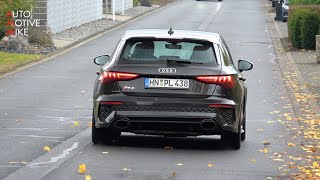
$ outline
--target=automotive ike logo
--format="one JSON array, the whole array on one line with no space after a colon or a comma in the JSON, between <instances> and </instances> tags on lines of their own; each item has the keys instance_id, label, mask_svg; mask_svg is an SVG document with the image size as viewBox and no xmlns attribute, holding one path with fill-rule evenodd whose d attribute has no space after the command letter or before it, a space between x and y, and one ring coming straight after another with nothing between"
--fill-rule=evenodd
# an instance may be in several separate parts
<instances>
[{"instance_id":1,"label":"automotive ike logo","mask_svg":"<svg viewBox=\"0 0 320 180\"><path fill-rule=\"evenodd\" d=\"M30 27L40 27L40 20L32 18L31 11L8 11L6 15L7 20L6 27L7 27L6 36L12 35L19 36L28 36L29 28Z\"/></svg>"}]
</instances>

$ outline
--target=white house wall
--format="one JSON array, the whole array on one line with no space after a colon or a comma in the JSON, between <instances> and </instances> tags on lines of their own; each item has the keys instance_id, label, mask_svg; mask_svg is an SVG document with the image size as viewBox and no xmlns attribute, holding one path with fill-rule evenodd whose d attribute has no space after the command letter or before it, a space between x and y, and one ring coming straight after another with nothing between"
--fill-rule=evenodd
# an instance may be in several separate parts
<instances>
[{"instance_id":1,"label":"white house wall","mask_svg":"<svg viewBox=\"0 0 320 180\"><path fill-rule=\"evenodd\" d=\"M47 0L47 23L53 33L57 33L65 30L71 28L76 27L89 22L97 20L102 18L102 0Z\"/></svg>"},{"instance_id":2,"label":"white house wall","mask_svg":"<svg viewBox=\"0 0 320 180\"><path fill-rule=\"evenodd\" d=\"M115 11L117 14L121 14L122 10L122 0L110 0L108 1L115 2ZM129 9L133 7L133 0L124 0L124 10L125 10ZM111 8L112 10L112 7Z\"/></svg>"}]
</instances>

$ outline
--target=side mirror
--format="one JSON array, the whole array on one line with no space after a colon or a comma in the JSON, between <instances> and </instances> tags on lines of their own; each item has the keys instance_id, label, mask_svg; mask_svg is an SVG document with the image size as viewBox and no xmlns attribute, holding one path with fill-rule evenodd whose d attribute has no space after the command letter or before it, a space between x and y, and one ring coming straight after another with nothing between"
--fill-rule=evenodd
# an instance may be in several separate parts
<instances>
[{"instance_id":1,"label":"side mirror","mask_svg":"<svg viewBox=\"0 0 320 180\"><path fill-rule=\"evenodd\" d=\"M251 62L244 60L239 60L238 63L238 69L240 72L245 71L251 70L253 68L253 64Z\"/></svg>"},{"instance_id":2,"label":"side mirror","mask_svg":"<svg viewBox=\"0 0 320 180\"><path fill-rule=\"evenodd\" d=\"M100 66L102 66L109 62L110 60L110 56L108 55L102 55L100 56L99 56L95 58L94 59L94 63Z\"/></svg>"}]
</instances>

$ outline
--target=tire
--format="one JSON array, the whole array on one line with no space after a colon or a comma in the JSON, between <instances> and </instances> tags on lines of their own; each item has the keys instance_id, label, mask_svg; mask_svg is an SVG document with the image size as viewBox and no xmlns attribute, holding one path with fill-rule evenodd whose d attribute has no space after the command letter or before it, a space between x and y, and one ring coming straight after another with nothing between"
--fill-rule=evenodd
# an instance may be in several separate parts
<instances>
[{"instance_id":1,"label":"tire","mask_svg":"<svg viewBox=\"0 0 320 180\"><path fill-rule=\"evenodd\" d=\"M101 140L102 134L101 129L95 127L95 120L93 115L92 117L92 140L93 144L98 144Z\"/></svg>"},{"instance_id":2,"label":"tire","mask_svg":"<svg viewBox=\"0 0 320 180\"><path fill-rule=\"evenodd\" d=\"M92 120L92 142L95 144L97 144L102 141L103 143L108 144L112 144L114 139L117 137L118 137L122 134L121 133L120 131L115 131L111 128L96 128L95 125L95 120L93 115Z\"/></svg>"},{"instance_id":3,"label":"tire","mask_svg":"<svg viewBox=\"0 0 320 180\"><path fill-rule=\"evenodd\" d=\"M238 150L240 149L241 145L241 126L239 122L239 124L238 133L233 133L231 134L232 142L231 140L232 144L233 149Z\"/></svg>"},{"instance_id":4,"label":"tire","mask_svg":"<svg viewBox=\"0 0 320 180\"><path fill-rule=\"evenodd\" d=\"M241 133L241 141L244 141L246 138L246 109L244 106L244 108L243 112L244 110L243 115L242 126L241 131L243 128L244 132Z\"/></svg>"}]
</instances>

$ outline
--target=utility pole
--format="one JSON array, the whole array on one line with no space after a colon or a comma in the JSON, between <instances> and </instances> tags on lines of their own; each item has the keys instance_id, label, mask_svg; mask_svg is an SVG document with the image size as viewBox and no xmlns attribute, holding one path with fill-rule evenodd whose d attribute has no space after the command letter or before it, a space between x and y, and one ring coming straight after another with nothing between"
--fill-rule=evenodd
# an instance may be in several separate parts
<instances>
[{"instance_id":1,"label":"utility pole","mask_svg":"<svg viewBox=\"0 0 320 180\"><path fill-rule=\"evenodd\" d=\"M106 14L106 20L108 20L108 0L105 0L105 4Z\"/></svg>"}]
</instances>

